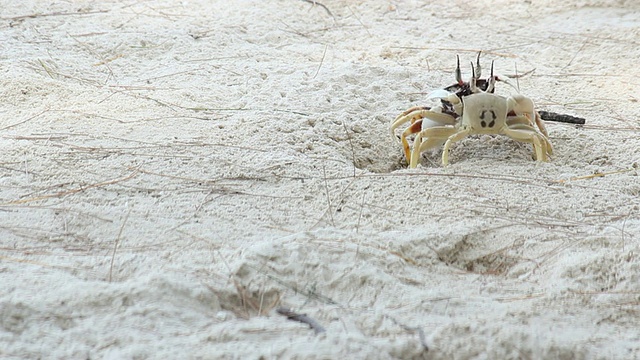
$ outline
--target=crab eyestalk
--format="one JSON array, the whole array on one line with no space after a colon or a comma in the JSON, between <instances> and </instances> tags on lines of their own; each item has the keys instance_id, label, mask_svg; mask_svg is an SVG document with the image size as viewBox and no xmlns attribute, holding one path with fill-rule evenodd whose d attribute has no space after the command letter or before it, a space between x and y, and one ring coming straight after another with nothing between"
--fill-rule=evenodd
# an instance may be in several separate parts
<instances>
[{"instance_id":1,"label":"crab eyestalk","mask_svg":"<svg viewBox=\"0 0 640 360\"><path fill-rule=\"evenodd\" d=\"M469 83L470 88L473 94L474 93L480 92L476 85L476 81L477 79L475 69L473 65L473 63L471 63L472 72L472 76Z\"/></svg>"},{"instance_id":2,"label":"crab eyestalk","mask_svg":"<svg viewBox=\"0 0 640 360\"><path fill-rule=\"evenodd\" d=\"M497 82L496 76L494 76L494 61L492 61L491 64L491 74L488 80L488 83L486 91L488 93L493 93L494 91L496 80Z\"/></svg>"},{"instance_id":3,"label":"crab eyestalk","mask_svg":"<svg viewBox=\"0 0 640 360\"><path fill-rule=\"evenodd\" d=\"M459 56L457 55L456 54L457 61L457 65L455 73L455 77L457 82L459 86L462 86L464 83L462 79Z\"/></svg>"},{"instance_id":4,"label":"crab eyestalk","mask_svg":"<svg viewBox=\"0 0 640 360\"><path fill-rule=\"evenodd\" d=\"M478 79L481 77L481 66L480 61L481 51L479 51L477 56L476 63L476 75ZM473 68L473 65L472 66Z\"/></svg>"}]
</instances>

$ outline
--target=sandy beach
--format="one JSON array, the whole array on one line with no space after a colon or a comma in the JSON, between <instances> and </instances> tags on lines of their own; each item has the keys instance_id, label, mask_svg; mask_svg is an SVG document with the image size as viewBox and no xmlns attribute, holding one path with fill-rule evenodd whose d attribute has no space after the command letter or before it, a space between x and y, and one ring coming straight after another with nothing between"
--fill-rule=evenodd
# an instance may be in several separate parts
<instances>
[{"instance_id":1,"label":"sandy beach","mask_svg":"<svg viewBox=\"0 0 640 360\"><path fill-rule=\"evenodd\" d=\"M640 41L640 3L634 0L362 1L327 0L151 1L0 1L0 359L640 359ZM533 99L538 109L585 118L586 125L546 122L554 152L549 162L535 162L530 145L501 136L473 135L452 146L449 166L441 166L441 148L423 152L417 168L409 169L401 147L388 131L393 118L410 107L434 104L428 93L453 83L457 54L466 80L479 50L485 77L493 60L496 73L519 76L512 87L498 82L496 92L504 97L519 93Z\"/></svg>"}]
</instances>

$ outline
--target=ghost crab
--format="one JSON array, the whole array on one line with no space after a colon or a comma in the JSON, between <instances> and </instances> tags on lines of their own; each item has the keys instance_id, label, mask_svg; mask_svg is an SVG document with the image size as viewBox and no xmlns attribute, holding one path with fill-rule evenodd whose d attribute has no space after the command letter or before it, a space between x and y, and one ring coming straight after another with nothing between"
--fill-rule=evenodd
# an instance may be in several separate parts
<instances>
[{"instance_id":1,"label":"ghost crab","mask_svg":"<svg viewBox=\"0 0 640 360\"><path fill-rule=\"evenodd\" d=\"M459 57L455 74L457 83L431 93L428 98L440 98L441 104L434 107L412 107L398 116L389 128L395 139L395 129L410 120L411 124L403 133L400 138L408 162L411 168L416 168L422 151L444 145L442 156L442 166L448 165L448 154L452 144L472 134L502 134L518 141L533 144L536 161L546 161L553 152L544 123L537 112L531 99L519 94L508 97L494 95L496 81L509 82L505 79L494 74L492 61L490 78L481 79L480 54L478 54L476 65L471 64L472 76L469 82L464 82L461 75ZM406 137L416 133L412 150Z\"/></svg>"}]
</instances>

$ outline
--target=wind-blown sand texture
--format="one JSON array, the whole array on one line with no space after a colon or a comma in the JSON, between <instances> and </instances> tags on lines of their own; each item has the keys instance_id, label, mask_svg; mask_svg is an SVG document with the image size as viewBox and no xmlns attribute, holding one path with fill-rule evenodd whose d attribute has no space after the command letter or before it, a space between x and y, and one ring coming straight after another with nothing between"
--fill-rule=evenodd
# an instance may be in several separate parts
<instances>
[{"instance_id":1,"label":"wind-blown sand texture","mask_svg":"<svg viewBox=\"0 0 640 360\"><path fill-rule=\"evenodd\" d=\"M640 358L640 169L640 70L640 5L637 1L551 0L322 1L282 0L258 1L1 1L0 9L0 358L107 359L273 359L277 358L320 359L625 359ZM473 136L453 145L449 167L440 166L440 151L424 153L417 169L407 169L401 148L388 134L389 122L410 106L427 105L426 94L454 82L455 54L462 56L464 78L479 49L486 70L492 59L499 74L531 73L516 81L521 93L534 99L540 109L587 118L584 126L547 122L555 153L550 163L536 164L530 146L501 136ZM497 92L506 96L516 91L499 83ZM299 319L316 321L315 330Z\"/></svg>"}]
</instances>

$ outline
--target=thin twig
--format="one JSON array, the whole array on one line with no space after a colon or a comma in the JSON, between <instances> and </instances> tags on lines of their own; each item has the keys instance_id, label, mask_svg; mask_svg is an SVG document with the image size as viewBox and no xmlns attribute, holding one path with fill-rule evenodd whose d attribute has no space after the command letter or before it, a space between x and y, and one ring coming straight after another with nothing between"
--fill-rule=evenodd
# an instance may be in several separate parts
<instances>
[{"instance_id":1,"label":"thin twig","mask_svg":"<svg viewBox=\"0 0 640 360\"><path fill-rule=\"evenodd\" d=\"M90 189L113 184L128 180L134 177L138 174L137 170L124 177L105 181L103 182L91 184L85 187L81 187L74 189L66 191L62 191L54 194L45 195L31 198L24 199L11 201L6 203L0 204L0 206L13 205L26 203L41 200L69 195L81 192Z\"/></svg>"},{"instance_id":2,"label":"thin twig","mask_svg":"<svg viewBox=\"0 0 640 360\"><path fill-rule=\"evenodd\" d=\"M359 175L353 176L349 175L348 177L334 177L330 179L334 179L338 180L347 179L351 179L351 180L347 185L347 186L343 188L338 197L343 197L347 190L354 184L357 179L362 177L366 177L368 175L357 174ZM314 225L313 225L308 229L310 230L314 228L320 224L327 214L327 212L332 211L332 208L327 208L327 209ZM326 181L327 177L325 175L325 183ZM333 219L333 215L331 214L332 219Z\"/></svg>"},{"instance_id":3,"label":"thin twig","mask_svg":"<svg viewBox=\"0 0 640 360\"><path fill-rule=\"evenodd\" d=\"M350 145L352 154L353 170L353 175L355 178L356 174L356 166L355 151L352 139L349 133L345 123L346 122L342 121L342 124L346 135Z\"/></svg>"},{"instance_id":4,"label":"thin twig","mask_svg":"<svg viewBox=\"0 0 640 360\"><path fill-rule=\"evenodd\" d=\"M592 174L584 176L573 177L569 179L564 179L555 181L555 182L563 184L567 182L572 181L591 179L605 176L629 172L636 170L635 168L628 168L630 169L625 169L602 173L604 172L599 172Z\"/></svg>"},{"instance_id":5,"label":"thin twig","mask_svg":"<svg viewBox=\"0 0 640 360\"><path fill-rule=\"evenodd\" d=\"M330 217L332 226L336 227L335 226L335 223L333 215L333 211L328 183L326 175L326 167L324 163L323 166L323 175L325 188L326 196L327 196L328 210Z\"/></svg>"},{"instance_id":6,"label":"thin twig","mask_svg":"<svg viewBox=\"0 0 640 360\"><path fill-rule=\"evenodd\" d=\"M53 73L44 62L40 59L38 59L39 64L43 67L43 68L52 79L55 79L53 75Z\"/></svg>"},{"instance_id":7,"label":"thin twig","mask_svg":"<svg viewBox=\"0 0 640 360\"><path fill-rule=\"evenodd\" d=\"M517 62L514 62L515 76L516 74L515 80L516 78L516 87L518 92L520 92L519 80L520 76L518 75Z\"/></svg>"},{"instance_id":8,"label":"thin twig","mask_svg":"<svg viewBox=\"0 0 640 360\"><path fill-rule=\"evenodd\" d=\"M621 237L622 247L623 253L625 250L625 230L626 224L628 219L631 214L631 212L629 212L625 217L622 225L621 232Z\"/></svg>"},{"instance_id":9,"label":"thin twig","mask_svg":"<svg viewBox=\"0 0 640 360\"><path fill-rule=\"evenodd\" d=\"M421 344L425 352L429 351L429 347L426 341L425 335L423 329L420 327L412 327L399 323L397 320L390 316L386 316L388 318L397 325L401 327L405 330L413 333L417 332Z\"/></svg>"},{"instance_id":10,"label":"thin twig","mask_svg":"<svg viewBox=\"0 0 640 360\"><path fill-rule=\"evenodd\" d=\"M32 14L13 17L4 17L0 18L0 19L5 20L10 20L14 21L17 20L21 20L31 18L45 17L58 16L71 16L86 15L100 13L105 13L111 10L97 10L95 11L89 11L67 12L57 12L38 14L39 13Z\"/></svg>"},{"instance_id":11,"label":"thin twig","mask_svg":"<svg viewBox=\"0 0 640 360\"><path fill-rule=\"evenodd\" d=\"M290 320L296 321L307 324L310 328L314 330L315 334L323 333L327 330L323 327L316 321L305 314L298 314L292 311L290 308L280 307L275 310L279 314L285 316Z\"/></svg>"},{"instance_id":12,"label":"thin twig","mask_svg":"<svg viewBox=\"0 0 640 360\"><path fill-rule=\"evenodd\" d=\"M359 214L356 226L356 233L359 233L359 227L361 222L363 211L365 198L366 192L363 192L361 201ZM354 176L355 178L355 175Z\"/></svg>"},{"instance_id":13,"label":"thin twig","mask_svg":"<svg viewBox=\"0 0 640 360\"><path fill-rule=\"evenodd\" d=\"M105 57L100 54L93 49L87 44L79 40L75 37L69 34L66 34L74 40L89 53L95 57L100 61L100 66L104 65L108 71L107 77L104 82L106 84L111 79L115 79L115 75L111 67Z\"/></svg>"},{"instance_id":14,"label":"thin twig","mask_svg":"<svg viewBox=\"0 0 640 360\"><path fill-rule=\"evenodd\" d=\"M37 114L30 117L25 120L7 126L3 128L0 128L1 131L6 130L13 127L20 125L32 120L50 110L46 109L48 110L44 110Z\"/></svg>"},{"instance_id":15,"label":"thin twig","mask_svg":"<svg viewBox=\"0 0 640 360\"><path fill-rule=\"evenodd\" d=\"M332 13L328 8L328 7L321 3L313 0L302 0L302 1L310 3L314 5L318 5L324 9L331 17L335 19L334 15Z\"/></svg>"},{"instance_id":16,"label":"thin twig","mask_svg":"<svg viewBox=\"0 0 640 360\"><path fill-rule=\"evenodd\" d=\"M288 283L283 280L268 273L263 271L263 269L251 266L250 267L264 274L268 278L285 287L291 290L297 294L301 294L307 297L307 298L316 300L326 304L342 306L332 299L324 295L318 293L314 290L300 289L296 286Z\"/></svg>"},{"instance_id":17,"label":"thin twig","mask_svg":"<svg viewBox=\"0 0 640 360\"><path fill-rule=\"evenodd\" d=\"M112 273L117 249L120 242L121 236L124 228L127 222L132 209L130 207L127 213L124 218L115 241L112 255L110 263L110 267L109 271L108 280L109 284L112 280Z\"/></svg>"},{"instance_id":18,"label":"thin twig","mask_svg":"<svg viewBox=\"0 0 640 360\"><path fill-rule=\"evenodd\" d=\"M319 72L323 64L326 54L328 46L328 44L326 44L324 49L322 57L319 65L312 79L315 79Z\"/></svg>"},{"instance_id":19,"label":"thin twig","mask_svg":"<svg viewBox=\"0 0 640 360\"><path fill-rule=\"evenodd\" d=\"M569 67L573 62L576 58L578 54L582 51L589 42L590 40L588 37L583 43L579 49L575 52L573 56L567 64L562 68L563 70Z\"/></svg>"},{"instance_id":20,"label":"thin twig","mask_svg":"<svg viewBox=\"0 0 640 360\"><path fill-rule=\"evenodd\" d=\"M361 20L354 12L351 8L351 7L347 5L347 7L350 11L351 13L356 19L364 29L365 29L369 36L371 36L371 34L368 29Z\"/></svg>"},{"instance_id":21,"label":"thin twig","mask_svg":"<svg viewBox=\"0 0 640 360\"><path fill-rule=\"evenodd\" d=\"M514 54L493 52L493 51L479 49L459 48L432 47L426 47L404 46L391 46L390 48L402 49L409 50L440 50L445 51L464 52L468 52L477 53L481 51L485 54L489 54L502 57L514 58L519 57Z\"/></svg>"},{"instance_id":22,"label":"thin twig","mask_svg":"<svg viewBox=\"0 0 640 360\"><path fill-rule=\"evenodd\" d=\"M520 74L518 73L517 66L516 67L516 73L514 74L503 74L507 77L513 79L517 79L525 77L533 73L536 69L537 68L534 68L530 70ZM517 86L519 91L519 83Z\"/></svg>"}]
</instances>

